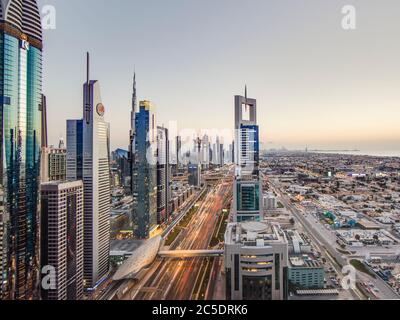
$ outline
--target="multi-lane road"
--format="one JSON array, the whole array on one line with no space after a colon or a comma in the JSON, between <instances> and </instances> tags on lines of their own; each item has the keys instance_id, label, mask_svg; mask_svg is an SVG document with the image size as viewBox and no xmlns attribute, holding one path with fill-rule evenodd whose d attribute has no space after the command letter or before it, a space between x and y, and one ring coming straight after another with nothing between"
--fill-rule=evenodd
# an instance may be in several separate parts
<instances>
[{"instance_id":1,"label":"multi-lane road","mask_svg":"<svg viewBox=\"0 0 400 320\"><path fill-rule=\"evenodd\" d=\"M176 300L201 299L209 298L212 294L216 277L219 273L221 267L220 258L216 257L196 257L194 258L157 258L148 269L144 277L138 282L133 285L120 299L127 300L135 299L144 300L157 300L161 299ZM222 211L229 203L232 197L232 185L229 181L229 174L216 185L216 186L209 190L207 194L201 202L197 210L186 228L182 230L174 242L170 246L169 250L194 250L209 249L211 239Z\"/></svg>"},{"instance_id":2,"label":"multi-lane road","mask_svg":"<svg viewBox=\"0 0 400 320\"><path fill-rule=\"evenodd\" d=\"M272 188L277 194L280 200L301 224L312 240L324 251L339 275L343 278L346 275L342 273L341 267L349 264L348 257L338 252L335 246L336 240L334 236L328 233L326 229L317 221L312 221L309 215L305 214L298 209L295 205L291 203L290 199L280 187L279 185L270 180L270 184ZM399 299L399 297L380 277L374 278L360 272L357 272L358 282L369 282L373 283L375 287L379 289L379 293L378 296L382 299ZM351 290L354 298L363 299L362 293L356 288L355 290Z\"/></svg>"}]
</instances>

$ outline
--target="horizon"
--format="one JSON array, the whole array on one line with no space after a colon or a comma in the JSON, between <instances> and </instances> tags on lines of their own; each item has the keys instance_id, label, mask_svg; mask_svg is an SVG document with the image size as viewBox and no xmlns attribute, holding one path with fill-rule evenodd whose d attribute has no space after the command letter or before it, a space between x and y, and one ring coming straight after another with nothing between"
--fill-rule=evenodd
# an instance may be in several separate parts
<instances>
[{"instance_id":1,"label":"horizon","mask_svg":"<svg viewBox=\"0 0 400 320\"><path fill-rule=\"evenodd\" d=\"M129 141L129 118L134 68L137 75L138 100L151 100L156 106L159 125L177 121L179 129L210 130L233 130L233 95L242 94L247 83L250 97L257 99L261 141L265 148L312 149L358 149L364 151L397 151L400 132L398 128L400 92L400 64L397 58L400 53L400 45L392 40L400 28L395 12L400 8L400 3L387 0L377 4L372 1L356 1L357 15L357 29L344 31L341 26L343 1L322 2L313 0L304 5L286 1L264 1L254 0L244 3L240 1L205 1L199 4L194 1L170 1L166 4L155 1L119 1L118 6L107 6L104 0L71 1L41 0L38 5L51 4L57 9L57 28L44 31L44 93L48 98L49 141L55 145L60 137L65 137L65 120L82 117L82 85L85 80L85 52L90 51L92 59L91 77L100 81L102 98L107 110L106 119L111 125L111 148L127 148ZM109 16L118 18L119 24L103 24ZM253 19L240 19L244 10ZM75 51L67 49L70 42L74 43ZM63 77L62 84L57 80L61 73ZM68 23L74 17L74 25ZM115 50L119 45L123 50Z\"/></svg>"}]
</instances>

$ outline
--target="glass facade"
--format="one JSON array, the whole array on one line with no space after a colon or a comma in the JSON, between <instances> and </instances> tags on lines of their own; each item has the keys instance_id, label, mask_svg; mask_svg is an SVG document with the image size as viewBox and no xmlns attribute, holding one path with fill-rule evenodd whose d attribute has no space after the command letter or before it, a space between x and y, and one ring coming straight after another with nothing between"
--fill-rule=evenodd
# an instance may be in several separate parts
<instances>
[{"instance_id":1,"label":"glass facade","mask_svg":"<svg viewBox=\"0 0 400 320\"><path fill-rule=\"evenodd\" d=\"M150 109L150 105L141 105L145 102L141 102L139 111L136 115L135 122L136 131L135 148L135 153L133 167L133 195L134 199L133 208L133 215L134 233L137 238L144 239L150 237L150 230L157 225L157 173L156 150L156 129L154 113Z\"/></svg>"},{"instance_id":2,"label":"glass facade","mask_svg":"<svg viewBox=\"0 0 400 320\"><path fill-rule=\"evenodd\" d=\"M3 271L2 288L4 296L13 299L28 299L33 296L38 274L38 224L39 220L38 209L39 205L38 194L40 179L41 114L40 109L41 100L42 56L41 50L16 37L1 31L0 41L1 73L0 81L1 147L1 177L0 186L4 195L4 211L0 213L2 217L4 230Z\"/></svg>"},{"instance_id":3,"label":"glass facade","mask_svg":"<svg viewBox=\"0 0 400 320\"><path fill-rule=\"evenodd\" d=\"M272 278L269 274L268 276L243 276L242 280L243 282L243 300L272 300Z\"/></svg>"},{"instance_id":4,"label":"glass facade","mask_svg":"<svg viewBox=\"0 0 400 320\"><path fill-rule=\"evenodd\" d=\"M259 184L246 184L238 183L237 186L238 192L237 201L237 205L238 211L255 211L260 210L260 204L259 206L260 200L260 188Z\"/></svg>"}]
</instances>

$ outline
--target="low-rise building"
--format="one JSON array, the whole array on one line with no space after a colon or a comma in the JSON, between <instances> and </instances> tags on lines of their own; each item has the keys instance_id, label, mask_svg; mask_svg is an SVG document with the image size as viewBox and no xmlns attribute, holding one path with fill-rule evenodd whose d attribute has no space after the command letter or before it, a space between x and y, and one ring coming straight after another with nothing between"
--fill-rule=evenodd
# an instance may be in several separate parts
<instances>
[{"instance_id":1,"label":"low-rise building","mask_svg":"<svg viewBox=\"0 0 400 320\"><path fill-rule=\"evenodd\" d=\"M288 276L290 284L298 288L305 289L320 289L324 288L324 268L318 261L314 259L309 255L302 255L300 256L293 256L289 258L290 265L288 271Z\"/></svg>"}]
</instances>

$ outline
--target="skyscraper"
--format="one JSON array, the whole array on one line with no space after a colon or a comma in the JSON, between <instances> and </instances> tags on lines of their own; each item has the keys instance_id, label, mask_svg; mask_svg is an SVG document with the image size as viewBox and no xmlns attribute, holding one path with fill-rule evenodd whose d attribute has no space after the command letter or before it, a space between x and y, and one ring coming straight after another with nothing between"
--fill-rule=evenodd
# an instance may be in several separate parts
<instances>
[{"instance_id":1,"label":"skyscraper","mask_svg":"<svg viewBox=\"0 0 400 320\"><path fill-rule=\"evenodd\" d=\"M130 168L130 185L131 193L133 193L133 187L134 179L133 175L134 169L134 165L135 147L136 125L135 120L137 109L137 100L136 79L136 73L134 73L133 84L132 104L131 115L130 136L130 141L128 153L128 160Z\"/></svg>"},{"instance_id":2,"label":"skyscraper","mask_svg":"<svg viewBox=\"0 0 400 320\"><path fill-rule=\"evenodd\" d=\"M182 155L182 140L181 136L177 136L176 139L176 152L177 166L177 170L179 170L179 167L183 164L181 163Z\"/></svg>"},{"instance_id":3,"label":"skyscraper","mask_svg":"<svg viewBox=\"0 0 400 320\"><path fill-rule=\"evenodd\" d=\"M87 80L83 87L83 120L67 120L67 181L83 180L84 190L84 284L87 289L93 289L107 274L109 270L110 230L110 170L109 147L109 124L104 120L105 108L101 101L99 81L89 79L89 54L88 56L88 69Z\"/></svg>"},{"instance_id":4,"label":"skyscraper","mask_svg":"<svg viewBox=\"0 0 400 320\"><path fill-rule=\"evenodd\" d=\"M41 185L41 266L43 269L47 266L54 266L56 274L56 288L42 288L41 298L47 300L79 300L83 298L83 247L84 243L83 234L83 186L82 181L74 181L70 182L48 182Z\"/></svg>"},{"instance_id":5,"label":"skyscraper","mask_svg":"<svg viewBox=\"0 0 400 320\"><path fill-rule=\"evenodd\" d=\"M204 168L208 168L210 163L210 154L209 150L210 146L210 141L208 136L206 135L204 135L202 139L201 152L201 161Z\"/></svg>"},{"instance_id":6,"label":"skyscraper","mask_svg":"<svg viewBox=\"0 0 400 320\"><path fill-rule=\"evenodd\" d=\"M254 220L258 221L262 220L263 213L262 206L262 185L259 174L259 128L257 124L257 104L255 99L251 99L247 97L247 87L245 91L245 96L235 96L235 160L234 205L233 209L234 217L234 221L241 222L241 221Z\"/></svg>"},{"instance_id":7,"label":"skyscraper","mask_svg":"<svg viewBox=\"0 0 400 320\"><path fill-rule=\"evenodd\" d=\"M195 139L195 146L193 162L188 163L188 184L199 188L201 187L201 171L202 167L201 160L201 150L202 142L200 138Z\"/></svg>"},{"instance_id":8,"label":"skyscraper","mask_svg":"<svg viewBox=\"0 0 400 320\"><path fill-rule=\"evenodd\" d=\"M1 75L0 86L0 141L0 219L2 251L0 257L0 296L6 299L33 299L38 283L39 247L38 243L40 163L41 139L42 67L42 36L40 14L35 0L0 0L0 71Z\"/></svg>"},{"instance_id":9,"label":"skyscraper","mask_svg":"<svg viewBox=\"0 0 400 320\"><path fill-rule=\"evenodd\" d=\"M170 212L169 208L170 196L171 192L170 187L170 177L169 154L169 146L168 129L160 126L157 129L157 223L160 224L164 223L169 217Z\"/></svg>"},{"instance_id":10,"label":"skyscraper","mask_svg":"<svg viewBox=\"0 0 400 320\"><path fill-rule=\"evenodd\" d=\"M151 233L157 226L157 128L154 107L150 101L141 101L139 105L139 109L135 116L135 130L136 128L132 184L133 188L132 192L133 198L132 215L134 227L134 234L137 238L144 239L150 237Z\"/></svg>"}]
</instances>

